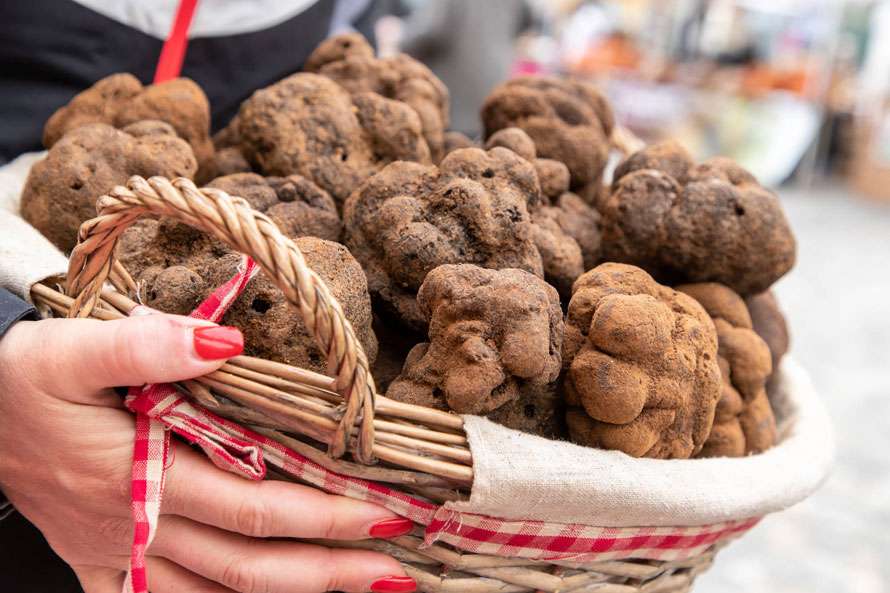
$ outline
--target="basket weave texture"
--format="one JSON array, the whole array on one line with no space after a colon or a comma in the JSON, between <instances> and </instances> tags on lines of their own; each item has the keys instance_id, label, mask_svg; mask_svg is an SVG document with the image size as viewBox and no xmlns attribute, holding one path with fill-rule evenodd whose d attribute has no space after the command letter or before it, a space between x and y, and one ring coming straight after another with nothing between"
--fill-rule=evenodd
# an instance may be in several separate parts
<instances>
[{"instance_id":1,"label":"basket weave texture","mask_svg":"<svg viewBox=\"0 0 890 593\"><path fill-rule=\"evenodd\" d=\"M98 216L81 226L78 245L72 254L65 286L35 285L31 296L46 312L60 316L114 319L128 315L137 304L126 295L135 291L136 285L116 259L118 237L143 214L168 215L211 234L251 257L302 317L329 361L330 377L275 362L243 356L232 358L218 371L177 386L204 408L257 432L331 472L372 482L434 504L467 498L473 480L472 459L460 416L390 400L376 393L366 357L351 325L321 279L307 266L297 247L264 215L253 210L246 201L216 189L198 188L189 179L143 178L133 176L125 187L117 187L97 201ZM709 567L717 550L730 538L724 538L696 553L675 561L632 558L573 562L569 559L545 561L468 552L446 543L425 541L420 526L412 534L394 539L351 542L318 541L321 545L379 550L401 560L422 591L471 593L543 591L554 593L594 588L604 593L642 591L688 591L696 575ZM298 479L285 471L276 477Z\"/></svg>"}]
</instances>

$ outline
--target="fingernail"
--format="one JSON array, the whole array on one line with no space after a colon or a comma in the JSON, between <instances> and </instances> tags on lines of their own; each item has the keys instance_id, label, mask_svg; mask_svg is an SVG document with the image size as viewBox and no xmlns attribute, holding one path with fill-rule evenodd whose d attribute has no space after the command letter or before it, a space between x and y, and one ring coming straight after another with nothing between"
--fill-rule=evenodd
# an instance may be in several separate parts
<instances>
[{"instance_id":1,"label":"fingernail","mask_svg":"<svg viewBox=\"0 0 890 593\"><path fill-rule=\"evenodd\" d=\"M372 583L369 589L374 593L411 593L417 589L417 584L411 577L405 576L390 576L378 580Z\"/></svg>"},{"instance_id":2,"label":"fingernail","mask_svg":"<svg viewBox=\"0 0 890 593\"><path fill-rule=\"evenodd\" d=\"M369 536L377 538L391 538L407 534L413 530L413 521L403 518L394 518L381 521L373 525L369 531Z\"/></svg>"},{"instance_id":3,"label":"fingernail","mask_svg":"<svg viewBox=\"0 0 890 593\"><path fill-rule=\"evenodd\" d=\"M243 352L244 344L243 334L237 328L225 326L198 327L194 331L194 348L198 356L206 360L216 360L239 355Z\"/></svg>"}]
</instances>

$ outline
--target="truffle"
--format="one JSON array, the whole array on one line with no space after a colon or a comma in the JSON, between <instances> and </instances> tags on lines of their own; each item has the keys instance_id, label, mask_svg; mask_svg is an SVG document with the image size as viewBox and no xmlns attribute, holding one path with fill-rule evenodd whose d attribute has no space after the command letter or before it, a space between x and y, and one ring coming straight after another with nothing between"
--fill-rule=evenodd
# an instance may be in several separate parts
<instances>
[{"instance_id":1,"label":"truffle","mask_svg":"<svg viewBox=\"0 0 890 593\"><path fill-rule=\"evenodd\" d=\"M444 133L448 123L449 95L447 88L425 65L405 54L400 54L376 60L373 49L360 33L345 33L327 39L318 46L306 61L305 71L325 76L335 81L352 94L371 93L404 103L416 112L420 121L423 135L433 161L438 163L444 155Z\"/></svg>"},{"instance_id":2,"label":"truffle","mask_svg":"<svg viewBox=\"0 0 890 593\"><path fill-rule=\"evenodd\" d=\"M785 318L779 307L778 301L772 291L766 292L745 298L745 303L749 311L754 330L766 342L770 349L772 362L772 371L767 382L767 390L770 394L778 376L781 360L788 351L790 344L790 336L788 326Z\"/></svg>"},{"instance_id":3,"label":"truffle","mask_svg":"<svg viewBox=\"0 0 890 593\"><path fill-rule=\"evenodd\" d=\"M528 161L533 163L537 157L536 149L534 141L522 129L515 127L509 127L497 131L489 137L485 144L486 150L499 146L509 149Z\"/></svg>"},{"instance_id":4,"label":"truffle","mask_svg":"<svg viewBox=\"0 0 890 593\"><path fill-rule=\"evenodd\" d=\"M245 338L245 353L322 373L329 371L326 356L318 347L313 336L309 334L299 313L290 306L279 289L263 276L257 276L233 304L220 322L240 328ZM371 305L364 274L361 268L343 245L313 237L297 237L294 241L311 269L322 279L352 325L369 361L373 362L377 355L378 343L372 328ZM209 269L205 282L214 289L233 277L241 257L233 253L218 260ZM212 291L206 290L205 299Z\"/></svg>"},{"instance_id":5,"label":"truffle","mask_svg":"<svg viewBox=\"0 0 890 593\"><path fill-rule=\"evenodd\" d=\"M555 204L557 211L557 220L561 229L578 243L582 254L584 270L589 270L596 266L602 261L601 232L601 217L599 212L590 206L577 195L570 192L561 194Z\"/></svg>"},{"instance_id":6,"label":"truffle","mask_svg":"<svg viewBox=\"0 0 890 593\"><path fill-rule=\"evenodd\" d=\"M793 267L795 259L795 240L776 195L759 185L753 176L730 159L717 157L696 166L683 148L676 143L668 141L654 144L627 158L617 169L611 194L601 201L600 209L603 219L603 252L606 260L632 264L643 268L661 282L668 283L716 281L728 286L743 296L762 292Z\"/></svg>"},{"instance_id":7,"label":"truffle","mask_svg":"<svg viewBox=\"0 0 890 593\"><path fill-rule=\"evenodd\" d=\"M580 247L575 239L568 235L561 226L560 220L564 212L554 206L545 206L536 209L531 213L532 227L532 238L541 256L546 280L556 287L561 295L569 296L574 282L584 271L584 258Z\"/></svg>"},{"instance_id":8,"label":"truffle","mask_svg":"<svg viewBox=\"0 0 890 593\"><path fill-rule=\"evenodd\" d=\"M583 275L576 281L568 308L563 349L564 393L568 404L567 421L571 438L580 444L618 450L635 457L670 458L690 458L701 450L711 430L716 405L721 393L717 355L718 345L714 324L703 308L691 297L656 283L644 270L624 264L604 263Z\"/></svg>"},{"instance_id":9,"label":"truffle","mask_svg":"<svg viewBox=\"0 0 890 593\"><path fill-rule=\"evenodd\" d=\"M332 241L340 241L341 223L334 201L329 194L301 175L292 175L285 177L264 177L251 173L240 173L215 179L209 183L208 187L220 189L234 196L245 198L253 208L266 214L287 237L312 236Z\"/></svg>"},{"instance_id":10,"label":"truffle","mask_svg":"<svg viewBox=\"0 0 890 593\"><path fill-rule=\"evenodd\" d=\"M574 194L569 192L569 173L565 165L558 161L537 158L535 144L521 128L509 127L498 131L489 137L486 146L489 150L495 147L508 148L524 159L534 164L541 191L539 198L530 200L528 205L532 218L532 237L541 256L546 280L555 286L562 296L570 297L573 282L586 270L596 265L601 259L600 219L599 214Z\"/></svg>"},{"instance_id":11,"label":"truffle","mask_svg":"<svg viewBox=\"0 0 890 593\"><path fill-rule=\"evenodd\" d=\"M140 301L149 306L170 313L187 314L235 274L242 257L218 240L194 228L168 218L145 220L125 231L121 241L121 261L138 281ZM245 353L325 373L328 367L324 356L307 330L299 313L289 306L280 290L261 274L250 282L222 319L221 323L238 327L245 336ZM298 237L293 240L302 253L308 266L320 276L340 304L346 317L351 322L370 362L376 357L378 343L371 326L371 308L364 273L343 245L314 237Z\"/></svg>"},{"instance_id":12,"label":"truffle","mask_svg":"<svg viewBox=\"0 0 890 593\"><path fill-rule=\"evenodd\" d=\"M187 141L192 148L199 167L196 177L200 184L213 177L214 148L210 138L210 107L206 95L196 83L186 78L179 78L144 87L136 77L127 73L109 75L75 96L69 103L56 111L46 123L43 135L44 146L49 149L68 131L88 123L105 123L117 128L142 120L160 120L169 123L180 137Z\"/></svg>"},{"instance_id":13,"label":"truffle","mask_svg":"<svg viewBox=\"0 0 890 593\"><path fill-rule=\"evenodd\" d=\"M539 182L543 195L551 201L555 201L563 194L569 192L570 182L570 176L567 167L561 162L550 159L539 158L534 160L535 167L539 178Z\"/></svg>"},{"instance_id":14,"label":"truffle","mask_svg":"<svg viewBox=\"0 0 890 593\"><path fill-rule=\"evenodd\" d=\"M566 165L570 173L571 190L590 202L594 201L599 192L610 148L610 138L614 122L611 109L603 95L592 84L576 79L525 76L512 79L496 87L481 106L486 139L502 129L515 126L525 131L534 142L538 157L560 161Z\"/></svg>"},{"instance_id":15,"label":"truffle","mask_svg":"<svg viewBox=\"0 0 890 593\"><path fill-rule=\"evenodd\" d=\"M439 266L428 274L418 294L418 303L429 324L429 340L414 347L407 358L402 374L389 386L387 397L440 408L445 407L459 413L482 414L494 413L500 421L529 424L524 408L530 402L520 400L520 394L527 388L524 400L528 400L535 391L553 409L553 391L548 395L546 387L554 383L559 375L563 322L557 293L551 286L528 272L515 269L491 270L468 264ZM539 408L532 415L548 416L547 407L539 402ZM541 419L534 418L530 427Z\"/></svg>"},{"instance_id":16,"label":"truffle","mask_svg":"<svg viewBox=\"0 0 890 593\"><path fill-rule=\"evenodd\" d=\"M234 129L223 136L220 142L237 142L242 153L255 169L265 175L280 176L299 174L311 180L331 195L339 205L366 179L389 163L402 160L430 163L429 149L422 135L421 122L416 112L406 104L370 92L350 94L329 78L311 73L298 73L256 92L242 104L237 115L230 124Z\"/></svg>"},{"instance_id":17,"label":"truffle","mask_svg":"<svg viewBox=\"0 0 890 593\"><path fill-rule=\"evenodd\" d=\"M772 446L775 439L775 420L767 397L765 385L772 368L770 350L766 343L753 329L748 309L740 296L729 288L717 283L699 283L677 286L676 289L695 298L714 320L719 345L718 358L722 379L722 393L716 407L714 423L711 432L698 457L739 456L761 452Z\"/></svg>"},{"instance_id":18,"label":"truffle","mask_svg":"<svg viewBox=\"0 0 890 593\"><path fill-rule=\"evenodd\" d=\"M21 212L23 217L66 254L76 245L78 228L85 221L96 216L96 200L117 185L124 185L131 175L179 177L193 177L198 166L190 146L177 136L170 124L158 121L141 121L118 130L108 124L94 123L74 128L53 144L46 157L33 166L26 181L21 198Z\"/></svg>"},{"instance_id":19,"label":"truffle","mask_svg":"<svg viewBox=\"0 0 890 593\"><path fill-rule=\"evenodd\" d=\"M478 144L467 136L460 132L456 131L446 131L444 135L444 144L443 157L448 154L456 150L466 148L479 148Z\"/></svg>"},{"instance_id":20,"label":"truffle","mask_svg":"<svg viewBox=\"0 0 890 593\"><path fill-rule=\"evenodd\" d=\"M416 301L416 293L430 271L443 264L472 263L490 269L519 268L540 277L544 275L541 259L532 238L532 224L526 205L538 195L537 179L533 166L509 150L497 147L488 152L472 148L453 151L436 167L407 162L395 162L372 177L351 195L343 210L346 244L365 270L372 297L402 323L419 331L425 331L426 320Z\"/></svg>"}]
</instances>

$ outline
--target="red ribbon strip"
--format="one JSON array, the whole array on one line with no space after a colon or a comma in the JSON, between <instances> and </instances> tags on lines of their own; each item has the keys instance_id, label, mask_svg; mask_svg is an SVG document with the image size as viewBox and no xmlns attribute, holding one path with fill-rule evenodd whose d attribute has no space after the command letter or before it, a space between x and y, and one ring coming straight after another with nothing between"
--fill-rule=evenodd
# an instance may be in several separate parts
<instances>
[{"instance_id":1,"label":"red ribbon strip","mask_svg":"<svg viewBox=\"0 0 890 593\"><path fill-rule=\"evenodd\" d=\"M156 84L179 77L188 43L188 32L191 25L198 0L180 0L170 32L162 48L153 82Z\"/></svg>"},{"instance_id":2,"label":"red ribbon strip","mask_svg":"<svg viewBox=\"0 0 890 593\"><path fill-rule=\"evenodd\" d=\"M261 479L265 474L266 468L260 450L252 443L233 435L224 429L223 420L192 404L172 384L153 384L140 387L131 387L125 400L125 406L136 415L136 437L134 449L132 480L132 506L135 530L128 575L123 588L124 593L148 593L145 562L145 552L155 535L164 486L164 480L170 445L170 429L191 443L198 444L219 467L240 473L250 478ZM259 269L253 261L245 256L236 275L213 293L191 313L190 317L218 322Z\"/></svg>"}]
</instances>

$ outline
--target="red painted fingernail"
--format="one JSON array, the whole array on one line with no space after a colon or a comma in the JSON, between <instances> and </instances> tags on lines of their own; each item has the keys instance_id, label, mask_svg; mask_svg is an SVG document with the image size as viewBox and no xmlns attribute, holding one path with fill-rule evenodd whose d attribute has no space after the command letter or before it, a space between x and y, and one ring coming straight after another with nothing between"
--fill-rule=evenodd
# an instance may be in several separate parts
<instances>
[{"instance_id":1,"label":"red painted fingernail","mask_svg":"<svg viewBox=\"0 0 890 593\"><path fill-rule=\"evenodd\" d=\"M369 531L369 536L377 538L391 538L407 534L413 530L413 521L403 518L394 518L381 521L373 525Z\"/></svg>"},{"instance_id":2,"label":"red painted fingernail","mask_svg":"<svg viewBox=\"0 0 890 593\"><path fill-rule=\"evenodd\" d=\"M411 577L403 576L391 576L377 580L371 584L370 589L374 593L411 593L417 589L417 584Z\"/></svg>"},{"instance_id":3,"label":"red painted fingernail","mask_svg":"<svg viewBox=\"0 0 890 593\"><path fill-rule=\"evenodd\" d=\"M243 352L244 344L243 334L237 328L225 326L200 327L194 330L194 348L198 356L206 360L216 360L239 355Z\"/></svg>"}]
</instances>

